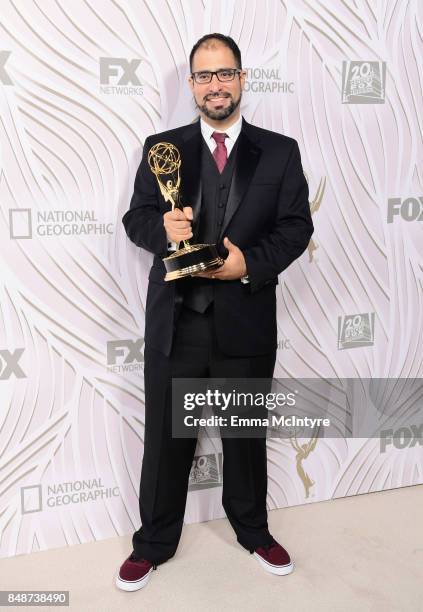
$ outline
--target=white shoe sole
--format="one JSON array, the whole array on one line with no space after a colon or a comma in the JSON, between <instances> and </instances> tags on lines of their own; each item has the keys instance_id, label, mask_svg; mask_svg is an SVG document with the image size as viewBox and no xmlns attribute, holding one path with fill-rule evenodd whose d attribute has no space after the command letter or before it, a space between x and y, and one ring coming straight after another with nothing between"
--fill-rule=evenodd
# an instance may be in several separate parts
<instances>
[{"instance_id":1,"label":"white shoe sole","mask_svg":"<svg viewBox=\"0 0 423 612\"><path fill-rule=\"evenodd\" d=\"M145 587L149 580L151 572L153 571L153 566L146 575L142 578L136 581L126 581L120 578L119 573L116 579L116 585L120 590L129 591L135 591Z\"/></svg>"},{"instance_id":2,"label":"white shoe sole","mask_svg":"<svg viewBox=\"0 0 423 612\"><path fill-rule=\"evenodd\" d=\"M291 573L294 569L294 565L293 561L286 565L280 566L269 563L264 560L261 556L254 552L253 555L258 561L263 568L268 572L277 575L287 575Z\"/></svg>"}]
</instances>

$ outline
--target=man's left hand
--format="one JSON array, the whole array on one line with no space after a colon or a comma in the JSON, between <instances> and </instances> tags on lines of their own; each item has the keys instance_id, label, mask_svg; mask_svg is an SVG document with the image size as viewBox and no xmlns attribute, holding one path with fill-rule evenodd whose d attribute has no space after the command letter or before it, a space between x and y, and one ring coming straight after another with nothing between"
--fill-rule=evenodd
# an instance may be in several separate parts
<instances>
[{"instance_id":1,"label":"man's left hand","mask_svg":"<svg viewBox=\"0 0 423 612\"><path fill-rule=\"evenodd\" d=\"M241 250L226 237L225 236L223 244L228 249L229 253L223 265L219 268L211 271L198 273L191 275L195 276L207 278L213 278L217 280L232 280L239 279L245 276L247 273L246 265L244 256Z\"/></svg>"}]
</instances>

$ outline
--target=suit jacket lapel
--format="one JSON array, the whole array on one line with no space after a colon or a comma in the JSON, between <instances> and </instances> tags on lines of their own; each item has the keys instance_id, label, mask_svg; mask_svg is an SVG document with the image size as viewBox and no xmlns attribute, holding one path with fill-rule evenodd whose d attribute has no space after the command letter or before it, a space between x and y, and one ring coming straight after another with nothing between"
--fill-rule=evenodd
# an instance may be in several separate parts
<instances>
[{"instance_id":1,"label":"suit jacket lapel","mask_svg":"<svg viewBox=\"0 0 423 612\"><path fill-rule=\"evenodd\" d=\"M188 126L182 137L180 154L181 153L181 198L183 206L191 206L193 210L193 233L194 239L190 241L194 243L198 231L200 215L202 195L201 186L201 137L200 120Z\"/></svg>"},{"instance_id":2,"label":"suit jacket lapel","mask_svg":"<svg viewBox=\"0 0 423 612\"><path fill-rule=\"evenodd\" d=\"M193 229L193 238L190 242L195 243L198 232L202 200L201 177L201 157L202 139L200 122L199 119L187 127L180 142L181 164L181 184L182 204L192 206L194 216ZM221 240L232 218L239 206L253 176L262 151L258 145L256 131L253 126L248 123L243 119L241 132L240 132L234 171L222 226L218 239Z\"/></svg>"},{"instance_id":3,"label":"suit jacket lapel","mask_svg":"<svg viewBox=\"0 0 423 612\"><path fill-rule=\"evenodd\" d=\"M234 171L222 226L218 239L220 241L224 236L226 229L239 206L246 192L252 178L261 155L261 148L255 144L255 133L254 128L243 119L241 131L239 137Z\"/></svg>"}]
</instances>

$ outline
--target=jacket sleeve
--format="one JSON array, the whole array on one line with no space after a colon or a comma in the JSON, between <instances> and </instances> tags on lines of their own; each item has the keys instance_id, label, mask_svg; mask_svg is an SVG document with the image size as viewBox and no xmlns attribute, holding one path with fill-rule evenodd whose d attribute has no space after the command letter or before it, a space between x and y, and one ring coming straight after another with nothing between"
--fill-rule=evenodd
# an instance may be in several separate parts
<instances>
[{"instance_id":1,"label":"jacket sleeve","mask_svg":"<svg viewBox=\"0 0 423 612\"><path fill-rule=\"evenodd\" d=\"M150 136L145 141L143 151L142 159L136 174L134 185L134 191L130 203L130 207L123 217L122 222L129 239L137 245L156 255L164 258L167 254L168 241L163 222L163 212L160 210L158 198L158 190L155 177L151 171L148 164L148 152L151 146Z\"/></svg>"},{"instance_id":2,"label":"jacket sleeve","mask_svg":"<svg viewBox=\"0 0 423 612\"><path fill-rule=\"evenodd\" d=\"M300 152L296 141L294 141L285 170L278 196L277 209L274 226L266 237L259 240L257 244L243 251L250 283L250 291L254 293L273 280L305 251L313 232L313 225L310 211L308 186L302 169Z\"/></svg>"}]
</instances>

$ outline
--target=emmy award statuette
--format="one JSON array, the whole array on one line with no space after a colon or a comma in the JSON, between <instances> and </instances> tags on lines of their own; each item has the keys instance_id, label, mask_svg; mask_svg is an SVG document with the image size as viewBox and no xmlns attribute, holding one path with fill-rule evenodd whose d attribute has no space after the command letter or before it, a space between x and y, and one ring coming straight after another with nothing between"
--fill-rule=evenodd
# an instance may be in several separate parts
<instances>
[{"instance_id":1,"label":"emmy award statuette","mask_svg":"<svg viewBox=\"0 0 423 612\"><path fill-rule=\"evenodd\" d=\"M166 202L171 202L172 212L175 208L184 209L180 199L180 172L181 160L179 151L175 145L165 142L160 142L151 147L148 153L148 160L149 166L157 181L162 195ZM204 271L219 268L224 262L218 252L215 244L197 244L191 245L188 240L183 240L183 246L171 255L163 259L167 273L165 277L166 281L175 280Z\"/></svg>"}]
</instances>

